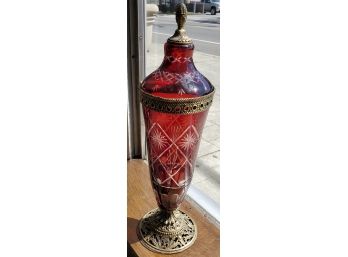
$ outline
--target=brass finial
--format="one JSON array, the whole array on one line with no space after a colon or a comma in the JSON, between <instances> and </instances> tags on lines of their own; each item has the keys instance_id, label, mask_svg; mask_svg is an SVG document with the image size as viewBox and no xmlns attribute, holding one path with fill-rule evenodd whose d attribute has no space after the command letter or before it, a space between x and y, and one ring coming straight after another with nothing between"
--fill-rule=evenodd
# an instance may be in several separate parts
<instances>
[{"instance_id":1,"label":"brass finial","mask_svg":"<svg viewBox=\"0 0 348 257\"><path fill-rule=\"evenodd\" d=\"M168 39L167 41L171 43L180 44L192 44L192 40L187 36L186 31L184 28L184 25L186 21L187 17L187 9L185 4L181 3L176 6L176 20L178 27L175 32L174 35L169 38Z\"/></svg>"}]
</instances>

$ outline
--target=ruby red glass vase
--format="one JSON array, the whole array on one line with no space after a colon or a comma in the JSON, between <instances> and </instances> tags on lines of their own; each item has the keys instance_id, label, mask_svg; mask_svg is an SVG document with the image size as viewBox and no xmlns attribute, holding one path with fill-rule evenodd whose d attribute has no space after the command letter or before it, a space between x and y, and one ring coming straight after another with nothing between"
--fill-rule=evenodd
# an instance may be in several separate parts
<instances>
[{"instance_id":1,"label":"ruby red glass vase","mask_svg":"<svg viewBox=\"0 0 348 257\"><path fill-rule=\"evenodd\" d=\"M178 209L184 198L191 183L203 128L207 117L209 107L212 103L214 88L210 82L196 68L193 61L194 44L186 35L183 25L186 19L186 9L182 3L177 9L177 17L178 29L173 36L164 44L164 58L160 67L145 78L141 85L141 97L145 124L149 166L152 185L159 209L146 214L139 224L138 233L142 243L149 249L165 253L173 253L184 250L192 244L196 237L196 228L194 222L189 216Z\"/></svg>"}]
</instances>

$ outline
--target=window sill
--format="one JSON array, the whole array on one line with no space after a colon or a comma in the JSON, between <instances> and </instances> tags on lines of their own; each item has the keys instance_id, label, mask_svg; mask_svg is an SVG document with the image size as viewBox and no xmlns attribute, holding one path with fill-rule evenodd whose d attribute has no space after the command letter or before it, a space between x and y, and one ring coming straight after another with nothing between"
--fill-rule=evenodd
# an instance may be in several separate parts
<instances>
[{"instance_id":1,"label":"window sill","mask_svg":"<svg viewBox=\"0 0 348 257\"><path fill-rule=\"evenodd\" d=\"M145 257L167 256L162 254L153 252L146 249L139 241L136 233L136 229L138 222L145 213L157 207L154 194L151 187L150 176L146 163L142 160L128 160L127 189L127 202L128 206L127 215L127 234L128 256ZM200 207L187 197L179 208L189 214L194 220L196 222L198 233L197 239L193 245L182 253L174 254L178 257L185 256L196 257L206 256L215 257L219 256L220 248L219 249L220 239L220 234L219 227Z\"/></svg>"}]
</instances>

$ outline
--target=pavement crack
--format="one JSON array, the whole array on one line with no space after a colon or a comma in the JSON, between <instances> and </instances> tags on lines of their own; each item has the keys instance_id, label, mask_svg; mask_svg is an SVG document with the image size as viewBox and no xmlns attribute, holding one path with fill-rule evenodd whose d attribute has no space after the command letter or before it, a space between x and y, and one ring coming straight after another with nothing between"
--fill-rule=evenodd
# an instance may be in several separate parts
<instances>
[{"instance_id":1,"label":"pavement crack","mask_svg":"<svg viewBox=\"0 0 348 257\"><path fill-rule=\"evenodd\" d=\"M218 150L205 154L201 155L197 158L201 158L209 155L212 154L219 152L221 151L219 150ZM218 160L219 160L219 159L218 158Z\"/></svg>"}]
</instances>

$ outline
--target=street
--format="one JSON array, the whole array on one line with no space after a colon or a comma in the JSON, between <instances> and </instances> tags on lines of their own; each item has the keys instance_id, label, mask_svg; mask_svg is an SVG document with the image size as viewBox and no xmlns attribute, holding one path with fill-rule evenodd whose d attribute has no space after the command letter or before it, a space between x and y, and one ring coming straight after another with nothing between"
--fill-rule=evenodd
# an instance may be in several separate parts
<instances>
[{"instance_id":1,"label":"street","mask_svg":"<svg viewBox=\"0 0 348 257\"><path fill-rule=\"evenodd\" d=\"M195 51L203 52L204 53L219 56L220 54L220 14L215 15L205 14L189 14L185 26L188 36L192 39L195 46ZM177 27L175 19L175 15L171 14L171 15L160 14L156 17L153 29L153 42L161 43L162 44L166 41L168 37L172 36L174 32Z\"/></svg>"}]
</instances>

